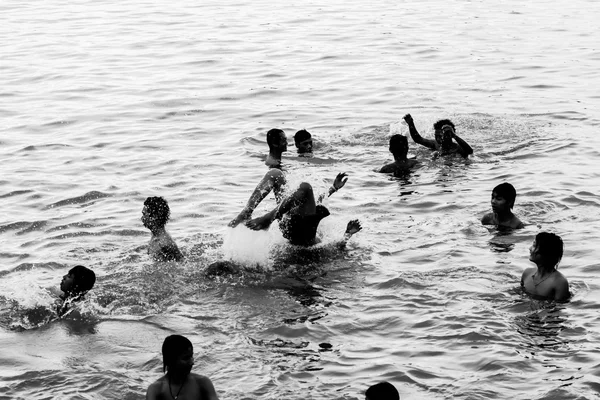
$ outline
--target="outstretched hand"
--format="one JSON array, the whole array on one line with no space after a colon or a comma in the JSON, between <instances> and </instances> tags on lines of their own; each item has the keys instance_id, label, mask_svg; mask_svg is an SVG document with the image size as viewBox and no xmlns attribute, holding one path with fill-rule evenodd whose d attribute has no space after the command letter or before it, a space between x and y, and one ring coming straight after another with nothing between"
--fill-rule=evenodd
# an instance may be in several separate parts
<instances>
[{"instance_id":1,"label":"outstretched hand","mask_svg":"<svg viewBox=\"0 0 600 400\"><path fill-rule=\"evenodd\" d=\"M409 125L414 123L412 116L410 114L406 114L403 118L406 123L409 124Z\"/></svg>"},{"instance_id":2,"label":"outstretched hand","mask_svg":"<svg viewBox=\"0 0 600 400\"><path fill-rule=\"evenodd\" d=\"M343 172L345 173L339 173L336 177L332 186L335 190L336 191L337 191L343 187L347 181L348 180L347 173Z\"/></svg>"},{"instance_id":3,"label":"outstretched hand","mask_svg":"<svg viewBox=\"0 0 600 400\"><path fill-rule=\"evenodd\" d=\"M348 222L347 227L345 234L349 236L350 236L358 232L362 229L361 225L358 219L354 220L352 220Z\"/></svg>"},{"instance_id":4,"label":"outstretched hand","mask_svg":"<svg viewBox=\"0 0 600 400\"><path fill-rule=\"evenodd\" d=\"M272 222L272 219L267 215L265 216L259 217L251 220L245 223L245 225L249 228L253 230L264 230L269 228Z\"/></svg>"}]
</instances>

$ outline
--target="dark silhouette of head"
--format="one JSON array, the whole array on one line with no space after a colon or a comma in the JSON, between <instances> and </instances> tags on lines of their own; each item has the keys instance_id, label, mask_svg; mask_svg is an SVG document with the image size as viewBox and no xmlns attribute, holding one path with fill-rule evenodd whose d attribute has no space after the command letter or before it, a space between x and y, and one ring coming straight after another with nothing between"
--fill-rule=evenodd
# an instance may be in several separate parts
<instances>
[{"instance_id":1,"label":"dark silhouette of head","mask_svg":"<svg viewBox=\"0 0 600 400\"><path fill-rule=\"evenodd\" d=\"M397 390L391 383L385 381L374 385L368 388L365 394L367 400L399 400L400 398L399 394Z\"/></svg>"},{"instance_id":2,"label":"dark silhouette of head","mask_svg":"<svg viewBox=\"0 0 600 400\"><path fill-rule=\"evenodd\" d=\"M447 119L441 119L434 123L433 126L435 131L441 130L444 125L448 125L452 127L453 130L455 130L455 126L451 120Z\"/></svg>"},{"instance_id":3,"label":"dark silhouette of head","mask_svg":"<svg viewBox=\"0 0 600 400\"><path fill-rule=\"evenodd\" d=\"M408 152L408 139L404 136L399 134L395 134L390 138L389 147L390 152L395 156L405 156Z\"/></svg>"},{"instance_id":4,"label":"dark silhouette of head","mask_svg":"<svg viewBox=\"0 0 600 400\"><path fill-rule=\"evenodd\" d=\"M294 136L294 141L299 153L308 153L312 152L312 146L313 146L311 134L307 130L303 129L297 132Z\"/></svg>"},{"instance_id":5,"label":"dark silhouette of head","mask_svg":"<svg viewBox=\"0 0 600 400\"><path fill-rule=\"evenodd\" d=\"M193 352L193 346L190 340L183 336L179 335L171 335L166 337L164 341L162 346L163 366L163 372L164 372L173 367L177 361L180 356L190 350Z\"/></svg>"},{"instance_id":6,"label":"dark silhouette of head","mask_svg":"<svg viewBox=\"0 0 600 400\"><path fill-rule=\"evenodd\" d=\"M557 235L553 233L545 232L541 232L536 235L535 241L537 249L539 253L548 265L553 265L557 269L558 265L562 258L564 245L562 239Z\"/></svg>"},{"instance_id":7,"label":"dark silhouette of head","mask_svg":"<svg viewBox=\"0 0 600 400\"><path fill-rule=\"evenodd\" d=\"M170 209L168 204L166 200L162 197L154 196L156 197L148 197L144 202L144 207L142 220L145 226L149 228L153 225L155 225L159 227L163 227L168 221L170 217Z\"/></svg>"},{"instance_id":8,"label":"dark silhouette of head","mask_svg":"<svg viewBox=\"0 0 600 400\"><path fill-rule=\"evenodd\" d=\"M287 141L285 138L285 134L283 130L274 128L275 129L270 129L267 133L267 138L266 138L270 151L281 149L284 151L287 149ZM283 143L285 140L285 144Z\"/></svg>"},{"instance_id":9,"label":"dark silhouette of head","mask_svg":"<svg viewBox=\"0 0 600 400\"><path fill-rule=\"evenodd\" d=\"M511 210L514 206L516 195L516 190L512 184L504 182L498 185L493 189L493 193L495 192L497 196L499 196L505 199Z\"/></svg>"},{"instance_id":10,"label":"dark silhouette of head","mask_svg":"<svg viewBox=\"0 0 600 400\"><path fill-rule=\"evenodd\" d=\"M96 279L95 273L90 269L82 265L78 265L69 270L69 275L73 275L73 285L70 291L71 295L82 295L92 289L95 283Z\"/></svg>"}]
</instances>

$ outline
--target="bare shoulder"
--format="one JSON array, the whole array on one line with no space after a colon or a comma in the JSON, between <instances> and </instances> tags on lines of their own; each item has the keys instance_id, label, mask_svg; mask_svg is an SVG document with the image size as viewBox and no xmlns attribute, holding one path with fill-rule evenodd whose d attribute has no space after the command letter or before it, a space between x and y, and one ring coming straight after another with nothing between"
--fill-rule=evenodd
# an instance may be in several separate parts
<instances>
[{"instance_id":1,"label":"bare shoulder","mask_svg":"<svg viewBox=\"0 0 600 400\"><path fill-rule=\"evenodd\" d=\"M165 378L161 377L149 386L146 395L146 400L149 400L158 399L161 394L162 390L163 383L165 382Z\"/></svg>"},{"instance_id":2,"label":"bare shoulder","mask_svg":"<svg viewBox=\"0 0 600 400\"><path fill-rule=\"evenodd\" d=\"M215 400L219 400L217 395L213 384L211 380L206 376L201 375L194 373L189 374L194 380L198 386L202 394L202 399Z\"/></svg>"},{"instance_id":3,"label":"bare shoulder","mask_svg":"<svg viewBox=\"0 0 600 400\"><path fill-rule=\"evenodd\" d=\"M382 173L391 173L395 171L395 163L390 163L392 164L388 164L382 167L379 172Z\"/></svg>"},{"instance_id":4,"label":"bare shoulder","mask_svg":"<svg viewBox=\"0 0 600 400\"><path fill-rule=\"evenodd\" d=\"M523 271L521 281L522 285L528 275L529 277L535 273L537 269L538 268L532 267L531 268L527 268Z\"/></svg>"},{"instance_id":5,"label":"bare shoulder","mask_svg":"<svg viewBox=\"0 0 600 400\"><path fill-rule=\"evenodd\" d=\"M494 221L494 214L492 213L488 213L483 216L481 220L481 223L485 225L492 225Z\"/></svg>"},{"instance_id":6,"label":"bare shoulder","mask_svg":"<svg viewBox=\"0 0 600 400\"><path fill-rule=\"evenodd\" d=\"M524 228L524 224L523 223L518 217L514 216L513 217L511 223L511 227L514 229L519 229Z\"/></svg>"}]
</instances>

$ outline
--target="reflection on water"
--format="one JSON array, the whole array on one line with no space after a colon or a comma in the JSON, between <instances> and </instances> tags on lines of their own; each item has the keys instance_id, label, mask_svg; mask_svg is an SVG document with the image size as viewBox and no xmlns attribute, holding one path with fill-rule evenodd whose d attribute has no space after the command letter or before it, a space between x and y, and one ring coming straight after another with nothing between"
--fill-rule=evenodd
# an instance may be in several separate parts
<instances>
[{"instance_id":1,"label":"reflection on water","mask_svg":"<svg viewBox=\"0 0 600 400\"><path fill-rule=\"evenodd\" d=\"M567 324L568 320L566 314L566 305L549 301L531 300L530 305L530 311L522 315L516 316L514 321L518 332L524 336L524 342L528 344L532 351L536 351L542 349L552 349L557 350L569 344L569 341L560 335L560 332L568 328Z\"/></svg>"}]
</instances>

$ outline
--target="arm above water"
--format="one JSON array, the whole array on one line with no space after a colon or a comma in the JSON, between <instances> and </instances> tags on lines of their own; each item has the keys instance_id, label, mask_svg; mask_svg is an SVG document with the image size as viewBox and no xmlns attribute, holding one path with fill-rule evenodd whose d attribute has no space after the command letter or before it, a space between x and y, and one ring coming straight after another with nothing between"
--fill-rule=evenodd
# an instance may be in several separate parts
<instances>
[{"instance_id":1,"label":"arm above water","mask_svg":"<svg viewBox=\"0 0 600 400\"><path fill-rule=\"evenodd\" d=\"M453 132L453 138L456 142L458 146L457 150L458 150L459 154L465 158L466 158L471 154L473 154L473 150L469 144Z\"/></svg>"},{"instance_id":2,"label":"arm above water","mask_svg":"<svg viewBox=\"0 0 600 400\"><path fill-rule=\"evenodd\" d=\"M325 197L325 196L329 197L343 187L346 183L348 179L347 175L348 174L344 172L342 173L338 173L332 185L329 189L327 195L323 194L320 195L318 199L317 203L322 203L322 202Z\"/></svg>"},{"instance_id":3,"label":"arm above water","mask_svg":"<svg viewBox=\"0 0 600 400\"><path fill-rule=\"evenodd\" d=\"M273 168L266 173L253 192L248 200L247 204L237 217L232 220L228 225L230 227L235 227L241 222L249 219L255 209L268 194L273 190L274 190L277 194L285 183L285 178L281 170Z\"/></svg>"},{"instance_id":4,"label":"arm above water","mask_svg":"<svg viewBox=\"0 0 600 400\"><path fill-rule=\"evenodd\" d=\"M404 119L408 125L410 134L414 142L418 144L422 145L430 149L435 150L437 149L435 141L433 140L423 138L418 132L416 128L413 120L411 114L405 114Z\"/></svg>"}]
</instances>

